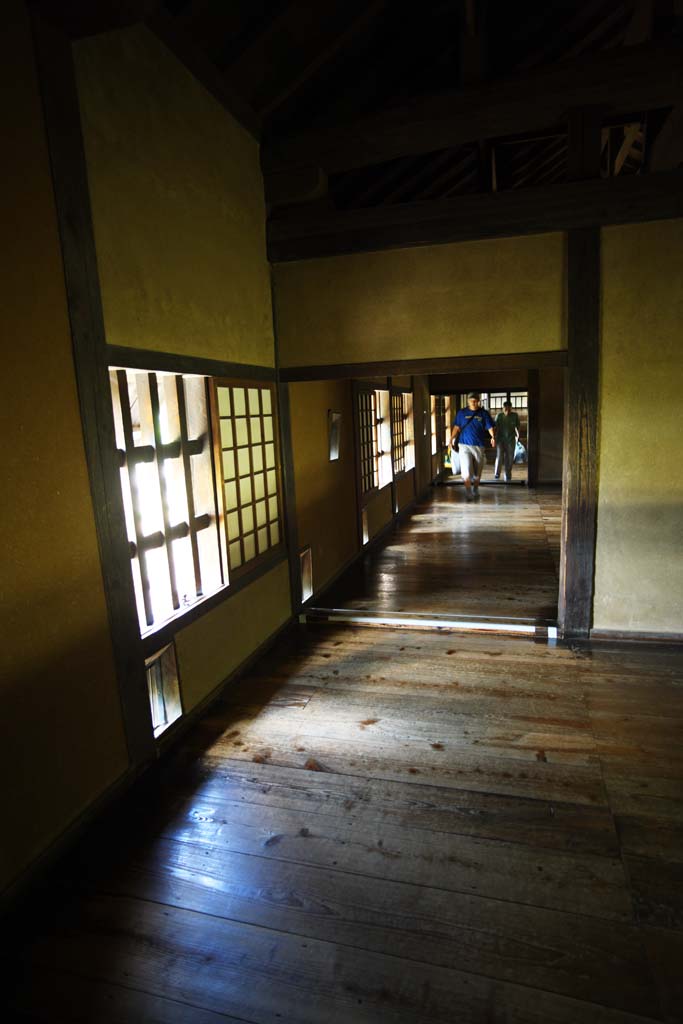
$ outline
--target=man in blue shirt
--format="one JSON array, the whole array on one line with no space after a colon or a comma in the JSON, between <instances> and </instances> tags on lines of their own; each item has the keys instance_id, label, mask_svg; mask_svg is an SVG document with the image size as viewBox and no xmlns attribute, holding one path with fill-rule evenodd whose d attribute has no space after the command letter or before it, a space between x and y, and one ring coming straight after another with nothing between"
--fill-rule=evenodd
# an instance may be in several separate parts
<instances>
[{"instance_id":1,"label":"man in blue shirt","mask_svg":"<svg viewBox=\"0 0 683 1024\"><path fill-rule=\"evenodd\" d=\"M467 501L478 498L478 488L485 461L485 446L495 447L494 422L488 411L481 406L480 393L472 392L468 396L468 408L458 410L451 432L451 446L457 445L460 456L461 472L464 481Z\"/></svg>"}]
</instances>

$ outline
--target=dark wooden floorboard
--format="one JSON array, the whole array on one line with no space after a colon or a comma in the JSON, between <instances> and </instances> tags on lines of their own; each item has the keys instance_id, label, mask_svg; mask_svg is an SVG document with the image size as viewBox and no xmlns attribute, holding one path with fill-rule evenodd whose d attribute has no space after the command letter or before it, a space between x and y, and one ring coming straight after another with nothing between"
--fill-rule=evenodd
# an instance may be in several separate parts
<instances>
[{"instance_id":1,"label":"dark wooden floorboard","mask_svg":"<svg viewBox=\"0 0 683 1024\"><path fill-rule=\"evenodd\" d=\"M365 612L439 614L453 616L556 620L557 616L560 514L561 496L559 487L535 490L519 485L481 485L479 501L467 503L463 485L447 484L433 489L406 520L396 526L390 537L349 570L315 602L318 607L352 609Z\"/></svg>"},{"instance_id":2,"label":"dark wooden floorboard","mask_svg":"<svg viewBox=\"0 0 683 1024\"><path fill-rule=\"evenodd\" d=\"M679 741L683 653L652 647L544 644L524 638L322 625L297 628L226 693L159 768L85 838L19 918L5 991L9 1019L33 1021L295 1024L412 1024L432 1022L594 1024L681 1020L681 957L683 953L683 768Z\"/></svg>"}]
</instances>

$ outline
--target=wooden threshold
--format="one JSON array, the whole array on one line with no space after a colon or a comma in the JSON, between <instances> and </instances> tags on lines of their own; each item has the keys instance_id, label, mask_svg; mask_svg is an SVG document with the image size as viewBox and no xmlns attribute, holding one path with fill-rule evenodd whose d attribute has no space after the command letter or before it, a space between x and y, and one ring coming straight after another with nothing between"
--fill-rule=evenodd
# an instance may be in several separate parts
<instances>
[{"instance_id":1,"label":"wooden threshold","mask_svg":"<svg viewBox=\"0 0 683 1024\"><path fill-rule=\"evenodd\" d=\"M424 630L478 632L499 634L524 635L551 640L558 639L557 621L519 618L505 619L498 617L478 617L462 615L428 614L417 612L385 613L349 608L323 608L309 607L299 618L300 623L327 622L331 624L347 623L372 627L383 627Z\"/></svg>"}]
</instances>

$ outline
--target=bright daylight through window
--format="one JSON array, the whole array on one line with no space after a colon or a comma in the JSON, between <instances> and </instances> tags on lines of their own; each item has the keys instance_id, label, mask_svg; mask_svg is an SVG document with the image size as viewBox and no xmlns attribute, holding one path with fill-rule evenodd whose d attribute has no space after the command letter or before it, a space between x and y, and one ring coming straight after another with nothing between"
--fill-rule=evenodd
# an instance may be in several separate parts
<instances>
[{"instance_id":1,"label":"bright daylight through window","mask_svg":"<svg viewBox=\"0 0 683 1024\"><path fill-rule=\"evenodd\" d=\"M228 584L228 559L231 573L279 543L280 535L272 386L243 382L244 386L212 381L204 377L112 368L110 378L123 499L141 633L147 633ZM214 404L214 430L209 409ZM214 475L214 455L219 471ZM246 413L247 394L250 416Z\"/></svg>"}]
</instances>

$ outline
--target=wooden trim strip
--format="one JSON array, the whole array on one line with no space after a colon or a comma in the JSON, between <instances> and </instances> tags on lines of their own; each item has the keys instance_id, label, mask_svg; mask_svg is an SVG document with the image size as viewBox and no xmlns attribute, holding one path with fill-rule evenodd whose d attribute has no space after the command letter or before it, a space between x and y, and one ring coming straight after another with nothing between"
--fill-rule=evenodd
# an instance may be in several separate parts
<instances>
[{"instance_id":1,"label":"wooden trim strip","mask_svg":"<svg viewBox=\"0 0 683 1024\"><path fill-rule=\"evenodd\" d=\"M291 207L268 223L268 258L274 263L339 255L504 237L523 236L586 227L633 223L683 217L683 171L672 171L537 186L506 192L473 194L443 200L391 205L382 207L312 212L308 207Z\"/></svg>"},{"instance_id":2,"label":"wooden trim strip","mask_svg":"<svg viewBox=\"0 0 683 1024\"><path fill-rule=\"evenodd\" d=\"M208 596L190 608L186 612L171 619L156 630L142 638L144 658L148 657L166 644L170 643L177 633L213 609L227 601L252 583L256 581L286 560L287 554L283 545L269 557L267 552L258 560L258 564L218 591Z\"/></svg>"},{"instance_id":3,"label":"wooden trim strip","mask_svg":"<svg viewBox=\"0 0 683 1024\"><path fill-rule=\"evenodd\" d=\"M117 677L129 756L134 767L157 756L146 683L120 480L120 471L107 366L103 316L78 99L71 45L66 35L48 24L35 9L31 9L37 69L42 97L61 244L84 441Z\"/></svg>"},{"instance_id":4,"label":"wooden trim strip","mask_svg":"<svg viewBox=\"0 0 683 1024\"><path fill-rule=\"evenodd\" d=\"M369 377L436 374L446 373L503 371L567 365L567 349L558 349L538 352L506 353L494 355L474 355L353 363L283 367L280 371L281 381L299 381L365 378ZM368 391L374 387L368 384Z\"/></svg>"},{"instance_id":5,"label":"wooden trim strip","mask_svg":"<svg viewBox=\"0 0 683 1024\"><path fill-rule=\"evenodd\" d=\"M106 356L109 366L181 374L204 376L234 378L241 381L245 379L275 381L275 368L257 365L227 362L175 353L162 352L112 345L106 345Z\"/></svg>"},{"instance_id":6,"label":"wooden trim strip","mask_svg":"<svg viewBox=\"0 0 683 1024\"><path fill-rule=\"evenodd\" d=\"M648 644L655 644L663 646L678 646L683 645L683 633L678 632L672 633L641 631L627 631L606 629L590 630L590 641Z\"/></svg>"}]
</instances>

